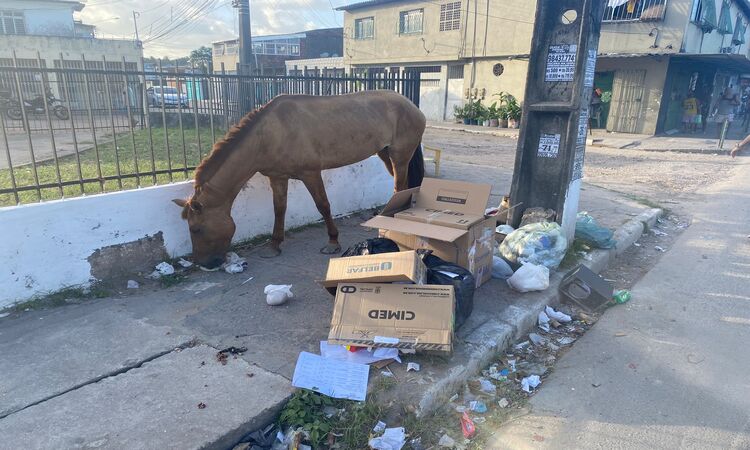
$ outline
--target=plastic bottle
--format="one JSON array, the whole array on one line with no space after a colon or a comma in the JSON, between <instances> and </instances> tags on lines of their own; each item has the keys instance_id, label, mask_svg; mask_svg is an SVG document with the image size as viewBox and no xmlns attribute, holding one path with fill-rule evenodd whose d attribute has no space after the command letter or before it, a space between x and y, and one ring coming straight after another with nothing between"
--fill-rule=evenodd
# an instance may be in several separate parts
<instances>
[{"instance_id":1,"label":"plastic bottle","mask_svg":"<svg viewBox=\"0 0 750 450\"><path fill-rule=\"evenodd\" d=\"M626 303L631 299L631 295L630 291L626 290L619 290L614 293L613 299L616 304L622 304Z\"/></svg>"}]
</instances>

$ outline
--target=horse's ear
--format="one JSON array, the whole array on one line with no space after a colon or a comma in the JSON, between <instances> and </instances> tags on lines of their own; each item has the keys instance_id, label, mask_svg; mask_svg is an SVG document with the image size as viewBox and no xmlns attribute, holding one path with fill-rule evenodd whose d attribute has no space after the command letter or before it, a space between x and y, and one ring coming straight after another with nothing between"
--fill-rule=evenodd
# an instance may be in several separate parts
<instances>
[{"instance_id":1,"label":"horse's ear","mask_svg":"<svg viewBox=\"0 0 750 450\"><path fill-rule=\"evenodd\" d=\"M190 208L193 212L200 213L202 212L203 207L201 203L195 200L191 200L191 201L187 203Z\"/></svg>"},{"instance_id":2,"label":"horse's ear","mask_svg":"<svg viewBox=\"0 0 750 450\"><path fill-rule=\"evenodd\" d=\"M172 202L183 208L187 205L188 202L186 200L182 199L173 199Z\"/></svg>"}]
</instances>

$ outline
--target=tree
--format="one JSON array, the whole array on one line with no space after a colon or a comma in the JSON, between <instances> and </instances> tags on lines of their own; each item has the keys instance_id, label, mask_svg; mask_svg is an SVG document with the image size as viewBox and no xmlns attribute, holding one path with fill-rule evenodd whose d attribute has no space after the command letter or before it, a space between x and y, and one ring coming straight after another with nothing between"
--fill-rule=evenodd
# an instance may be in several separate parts
<instances>
[{"instance_id":1,"label":"tree","mask_svg":"<svg viewBox=\"0 0 750 450\"><path fill-rule=\"evenodd\" d=\"M198 67L202 67L204 68L208 67L212 59L212 49L206 46L202 46L199 48L191 51L189 59L191 63Z\"/></svg>"}]
</instances>

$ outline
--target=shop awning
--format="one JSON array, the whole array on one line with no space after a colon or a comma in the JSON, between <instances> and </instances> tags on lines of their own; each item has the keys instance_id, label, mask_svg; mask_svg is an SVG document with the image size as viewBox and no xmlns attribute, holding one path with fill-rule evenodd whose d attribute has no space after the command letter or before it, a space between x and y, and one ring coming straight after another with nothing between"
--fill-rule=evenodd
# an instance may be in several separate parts
<instances>
[{"instance_id":1,"label":"shop awning","mask_svg":"<svg viewBox=\"0 0 750 450\"><path fill-rule=\"evenodd\" d=\"M717 65L724 70L742 73L750 73L750 59L741 54L673 54L671 58L675 61L693 63L697 64L706 63Z\"/></svg>"}]
</instances>

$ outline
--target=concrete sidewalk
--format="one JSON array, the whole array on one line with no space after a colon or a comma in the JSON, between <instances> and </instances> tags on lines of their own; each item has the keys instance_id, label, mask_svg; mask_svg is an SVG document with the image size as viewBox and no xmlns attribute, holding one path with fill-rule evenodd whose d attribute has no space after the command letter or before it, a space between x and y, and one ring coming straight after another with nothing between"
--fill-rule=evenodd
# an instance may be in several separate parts
<instances>
[{"instance_id":1,"label":"concrete sidewalk","mask_svg":"<svg viewBox=\"0 0 750 450\"><path fill-rule=\"evenodd\" d=\"M647 151L664 152L668 151L692 153L727 153L740 140L744 137L738 128L731 132L722 149L718 149L718 140L713 136L714 132L713 128L708 129L706 135L689 135L661 136L607 132L601 129L595 129L589 134L587 145L621 149L633 149ZM519 130L506 128L493 128L461 124L450 122L429 121L427 125L429 128L503 137L518 138Z\"/></svg>"},{"instance_id":2,"label":"concrete sidewalk","mask_svg":"<svg viewBox=\"0 0 750 450\"><path fill-rule=\"evenodd\" d=\"M328 257L317 252L325 241L325 229L317 226L288 236L282 256L271 260L258 257L254 250L239 252L248 259L249 269L241 274L189 272L185 281L168 288L138 276L141 288L130 292L123 287L111 297L49 310L17 313L0 320L0 357L4 361L0 389L0 434L9 448L73 448L226 448L245 434L270 421L293 391L290 382L299 351L318 352L319 341L327 337L333 298L314 282L324 276ZM407 359L423 364L420 373L405 375L405 364L393 369L400 383L388 395L427 412L479 369L485 361L534 324L538 310L557 298L554 287L540 293L522 295L511 291L505 283L494 279L476 292L474 313L458 333L454 354L444 359L418 355ZM644 229L637 217L643 206L616 193L585 184L581 197L581 208L589 211L606 225L617 229L629 220L636 220L621 237L624 243ZM508 190L511 170L451 162L445 166L450 178L471 180L480 177L494 182L492 205ZM338 220L344 248L377 233L359 226L371 213ZM293 284L294 299L284 306L270 307L265 302L264 285ZM217 351L230 346L247 347L247 351L224 366L215 357ZM371 383L377 383L379 374L372 372ZM606 263L607 255L601 255L597 263ZM553 275L553 286L562 274Z\"/></svg>"}]
</instances>

